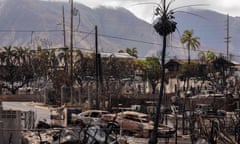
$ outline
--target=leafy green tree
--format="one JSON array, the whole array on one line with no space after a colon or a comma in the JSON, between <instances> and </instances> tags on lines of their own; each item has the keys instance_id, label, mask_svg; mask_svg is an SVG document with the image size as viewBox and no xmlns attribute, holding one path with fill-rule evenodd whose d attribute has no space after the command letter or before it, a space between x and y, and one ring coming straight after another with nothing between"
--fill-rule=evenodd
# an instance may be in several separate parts
<instances>
[{"instance_id":1,"label":"leafy green tree","mask_svg":"<svg viewBox=\"0 0 240 144\"><path fill-rule=\"evenodd\" d=\"M91 77L92 78L96 77L95 76L95 58L94 54L93 54L89 56L83 56L83 55L79 53L76 55L78 55L74 64L74 76L79 84L82 86L83 85L83 81L86 80Z\"/></svg>"},{"instance_id":2,"label":"leafy green tree","mask_svg":"<svg viewBox=\"0 0 240 144\"><path fill-rule=\"evenodd\" d=\"M188 50L188 62L190 65L190 50L194 50L195 51L200 45L199 39L201 38L197 37L193 37L193 30L189 31L191 30L185 30L182 36L181 37L181 43L186 45Z\"/></svg>"},{"instance_id":3,"label":"leafy green tree","mask_svg":"<svg viewBox=\"0 0 240 144\"><path fill-rule=\"evenodd\" d=\"M198 57L199 57L201 61L201 65L200 65L198 80L201 81L202 81L200 86L200 90L201 89L205 81L208 81L212 79L208 76L215 77L215 81L217 78L215 74L214 74L215 72L213 71L215 71L212 63L216 58L217 60L217 57L215 53L209 50L206 52L200 52L198 53ZM213 84L216 82L214 82L213 81L212 86L216 84Z\"/></svg>"},{"instance_id":4,"label":"leafy green tree","mask_svg":"<svg viewBox=\"0 0 240 144\"><path fill-rule=\"evenodd\" d=\"M184 63L181 68L181 73L183 77L188 77L186 78L193 77L197 77L199 72L200 64L198 63L191 62L190 64L188 63Z\"/></svg>"},{"instance_id":5,"label":"leafy green tree","mask_svg":"<svg viewBox=\"0 0 240 144\"><path fill-rule=\"evenodd\" d=\"M156 91L156 87L159 83L161 78L161 66L158 58L154 57L148 57L144 60L137 60L136 62L136 66L135 64L136 69L139 69L143 71L144 73L144 78L145 80L148 79L152 87L152 92L154 95Z\"/></svg>"},{"instance_id":6,"label":"leafy green tree","mask_svg":"<svg viewBox=\"0 0 240 144\"><path fill-rule=\"evenodd\" d=\"M40 47L38 47L37 50L32 50L30 51L31 59L32 68L34 73L35 80L40 79L47 79L48 75L48 68L49 70L48 59L49 54L48 50L44 49L43 49Z\"/></svg>"},{"instance_id":7,"label":"leafy green tree","mask_svg":"<svg viewBox=\"0 0 240 144\"><path fill-rule=\"evenodd\" d=\"M34 75L32 70L31 63L30 64L31 60L28 51L28 49L20 47L14 47L8 46L10 47L3 47L3 51L1 52L0 53L1 63L0 80L3 81L3 85L2 88L6 88L7 89L13 94L15 94L20 87L22 87L27 84L32 80Z\"/></svg>"},{"instance_id":8,"label":"leafy green tree","mask_svg":"<svg viewBox=\"0 0 240 144\"><path fill-rule=\"evenodd\" d=\"M101 66L102 72L100 78L101 85L102 95L101 99L108 99L111 97L108 95L114 95L111 93L115 92L115 96L119 94L121 87L120 83L122 79L132 77L134 73L133 64L133 60L127 59L116 58L116 57L111 56L107 58L101 58ZM79 53L79 56L76 57L76 61L74 64L74 74L77 81L81 86L82 87L84 83L87 83L95 79L96 72L95 69L95 54L89 55L83 55Z\"/></svg>"},{"instance_id":9,"label":"leafy green tree","mask_svg":"<svg viewBox=\"0 0 240 144\"><path fill-rule=\"evenodd\" d=\"M213 87L219 91L223 93L224 93L224 90L228 90L227 91L232 88L234 86L231 86L231 88L228 87L228 79L231 77L233 77L235 71L233 67L232 69L233 64L230 62L226 60L222 57L215 59L212 63L211 68L209 65L208 72L208 76L207 74L208 81L210 81Z\"/></svg>"},{"instance_id":10,"label":"leafy green tree","mask_svg":"<svg viewBox=\"0 0 240 144\"><path fill-rule=\"evenodd\" d=\"M34 72L34 76L36 81L41 79L42 80L45 82L49 81L50 80L53 82L53 86L58 90L60 89L61 85L65 82L66 76L60 78L62 79L61 82L62 80L61 84L58 75L59 77L59 72L61 72L63 68L62 69L61 62L61 51L59 55L57 55L57 49L44 49L40 47L38 47L37 50L32 50L31 53L32 61L31 59L32 68ZM54 80L57 78L59 80ZM54 82L58 81L59 82L55 83Z\"/></svg>"},{"instance_id":11,"label":"leafy green tree","mask_svg":"<svg viewBox=\"0 0 240 144\"><path fill-rule=\"evenodd\" d=\"M117 81L121 81L122 79L129 78L133 80L135 71L134 66L134 60L132 59L119 58L117 57L111 56L108 58L103 58L102 61L101 66L102 64L102 72L103 80L107 82L107 81L111 81L113 80Z\"/></svg>"},{"instance_id":12,"label":"leafy green tree","mask_svg":"<svg viewBox=\"0 0 240 144\"><path fill-rule=\"evenodd\" d=\"M146 59L148 71L148 77L152 86L153 90L153 92L151 93L155 94L156 86L158 85L161 78L161 74L160 76L161 71L159 70L161 70L161 66L158 58L151 57L147 57Z\"/></svg>"},{"instance_id":13,"label":"leafy green tree","mask_svg":"<svg viewBox=\"0 0 240 144\"><path fill-rule=\"evenodd\" d=\"M103 93L106 95L109 102L109 109L111 106L111 102L119 103L117 102L120 100L115 98L119 98L121 94L120 91L124 88L125 84L130 82L134 81L134 75L135 71L134 66L134 60L132 59L119 58L111 56L109 58L105 59L102 60L102 70L104 85L103 89L104 91ZM112 102L111 97L114 97L115 101L113 100Z\"/></svg>"}]
</instances>

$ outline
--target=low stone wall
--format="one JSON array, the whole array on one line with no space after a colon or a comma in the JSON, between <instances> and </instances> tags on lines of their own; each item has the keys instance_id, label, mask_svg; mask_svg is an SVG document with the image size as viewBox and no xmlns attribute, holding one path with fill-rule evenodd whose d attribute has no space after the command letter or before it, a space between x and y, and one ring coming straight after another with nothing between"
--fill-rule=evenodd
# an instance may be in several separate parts
<instances>
[{"instance_id":1,"label":"low stone wall","mask_svg":"<svg viewBox=\"0 0 240 144\"><path fill-rule=\"evenodd\" d=\"M0 101L17 101L22 102L20 101L28 102L35 101L35 102L39 101L39 96L27 94L22 94L24 95L0 95Z\"/></svg>"}]
</instances>

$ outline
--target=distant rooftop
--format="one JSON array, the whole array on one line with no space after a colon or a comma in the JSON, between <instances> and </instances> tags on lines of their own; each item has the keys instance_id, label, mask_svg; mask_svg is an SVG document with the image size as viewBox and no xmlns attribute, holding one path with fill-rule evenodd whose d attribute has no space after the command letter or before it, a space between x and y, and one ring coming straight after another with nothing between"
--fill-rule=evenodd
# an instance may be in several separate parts
<instances>
[{"instance_id":1,"label":"distant rooftop","mask_svg":"<svg viewBox=\"0 0 240 144\"><path fill-rule=\"evenodd\" d=\"M136 58L132 56L127 53L106 53L102 52L100 53L102 58L107 58L112 56L113 57L118 58L131 59L136 59Z\"/></svg>"}]
</instances>

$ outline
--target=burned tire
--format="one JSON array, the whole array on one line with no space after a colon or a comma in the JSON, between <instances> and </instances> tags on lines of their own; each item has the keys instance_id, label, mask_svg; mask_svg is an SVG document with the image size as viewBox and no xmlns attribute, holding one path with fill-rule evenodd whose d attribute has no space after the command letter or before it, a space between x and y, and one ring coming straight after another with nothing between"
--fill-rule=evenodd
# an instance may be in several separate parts
<instances>
[{"instance_id":1,"label":"burned tire","mask_svg":"<svg viewBox=\"0 0 240 144\"><path fill-rule=\"evenodd\" d=\"M109 122L107 126L108 130L114 134L116 134L116 135L120 133L120 125L116 122Z\"/></svg>"}]
</instances>

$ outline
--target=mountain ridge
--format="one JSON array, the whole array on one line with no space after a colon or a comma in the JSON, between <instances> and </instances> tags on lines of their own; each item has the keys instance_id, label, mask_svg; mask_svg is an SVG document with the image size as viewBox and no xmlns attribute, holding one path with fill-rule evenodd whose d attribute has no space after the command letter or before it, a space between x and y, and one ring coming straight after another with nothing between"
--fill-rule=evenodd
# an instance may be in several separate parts
<instances>
[{"instance_id":1,"label":"mountain ridge","mask_svg":"<svg viewBox=\"0 0 240 144\"><path fill-rule=\"evenodd\" d=\"M155 32L152 25L138 18L129 11L123 8L113 8L101 6L93 9L79 3L74 3L74 7L79 11L80 16L74 16L74 49L79 48L83 50L94 51L95 44L94 28L97 24L99 33L99 50L105 52L116 52L121 49L131 48L135 47L138 49L139 57L143 57L151 55L156 55L156 51L160 51L161 49L162 38ZM62 8L64 5L65 15L66 34L67 44L69 44L70 22L70 4L67 2L56 2L36 0L2 0L0 4L0 46L17 45L34 47L40 40L44 40L52 47L59 47L63 46L63 36L62 25L57 25L58 23L62 23ZM181 35L185 29L194 29L194 35L200 37L201 49L205 51L209 49L217 52L221 51L225 53L225 47L224 39L226 36L225 26L226 16L222 14L213 11L205 10L190 9L189 11L195 14L193 15L189 15L180 13L175 14L178 30L168 38L169 46L167 53L170 57L176 56L186 58L186 52L179 40ZM231 35L230 52L236 54L239 43L240 45L238 33L240 33L240 28L236 27L240 21L240 17L230 17L230 33ZM197 15L204 17L203 19L198 17L194 15Z\"/></svg>"}]
</instances>

